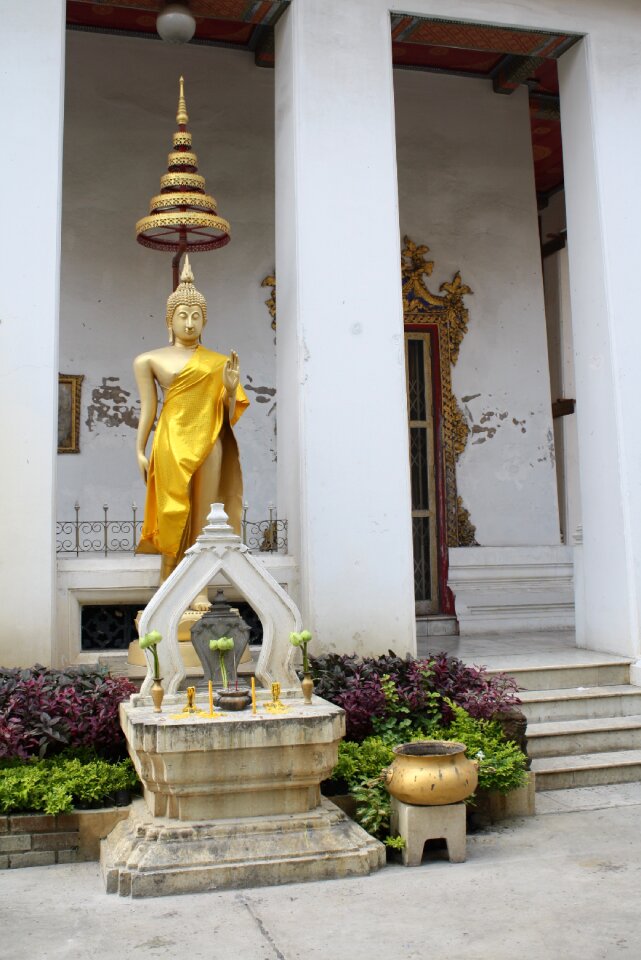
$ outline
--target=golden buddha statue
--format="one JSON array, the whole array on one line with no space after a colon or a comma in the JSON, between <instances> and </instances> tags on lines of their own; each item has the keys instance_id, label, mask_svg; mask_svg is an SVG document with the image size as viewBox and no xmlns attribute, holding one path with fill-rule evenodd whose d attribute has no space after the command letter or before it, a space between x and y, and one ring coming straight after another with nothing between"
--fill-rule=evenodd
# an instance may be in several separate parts
<instances>
[{"instance_id":1,"label":"golden buddha statue","mask_svg":"<svg viewBox=\"0 0 641 960\"><path fill-rule=\"evenodd\" d=\"M237 445L232 428L250 403L241 386L238 354L232 350L230 358L207 349L201 345L201 334L207 319L206 298L195 289L192 271L186 256L180 284L168 299L166 317L170 345L136 356L134 367L141 405L137 439L137 459L147 490L143 527L137 552L162 554L161 580L166 579L202 530L212 502L223 502L233 530L240 534L242 503L242 477ZM156 419L159 385L164 395L163 406L156 425L150 458L146 454L147 443ZM208 606L207 599L199 597L192 607L198 609Z\"/></svg>"}]
</instances>

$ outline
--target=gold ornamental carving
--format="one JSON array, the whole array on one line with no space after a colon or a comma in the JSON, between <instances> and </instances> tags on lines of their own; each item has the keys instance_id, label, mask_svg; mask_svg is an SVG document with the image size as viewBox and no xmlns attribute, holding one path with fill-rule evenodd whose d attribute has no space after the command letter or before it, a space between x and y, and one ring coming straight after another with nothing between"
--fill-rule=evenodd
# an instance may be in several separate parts
<instances>
[{"instance_id":1,"label":"gold ornamental carving","mask_svg":"<svg viewBox=\"0 0 641 960\"><path fill-rule=\"evenodd\" d=\"M173 172L162 175L160 179L161 189L171 188L192 189L204 190L205 184L205 178L201 175L193 173L177 172Z\"/></svg>"},{"instance_id":2,"label":"gold ornamental carving","mask_svg":"<svg viewBox=\"0 0 641 960\"><path fill-rule=\"evenodd\" d=\"M223 231L228 225L224 219L209 213L192 212L186 213L181 213L181 223L186 226L203 228L213 226ZM157 213L152 216L145 217L137 222L136 229L140 235L149 229L164 227L169 228L175 226L176 216L172 213Z\"/></svg>"},{"instance_id":3,"label":"gold ornamental carving","mask_svg":"<svg viewBox=\"0 0 641 960\"><path fill-rule=\"evenodd\" d=\"M188 131L180 131L173 134L173 144L174 148L181 147L190 148L192 145L192 134Z\"/></svg>"},{"instance_id":4,"label":"gold ornamental carving","mask_svg":"<svg viewBox=\"0 0 641 960\"><path fill-rule=\"evenodd\" d=\"M471 520L469 512L463 503L462 497L457 496L457 518L458 546L462 547L479 545L476 539L476 529Z\"/></svg>"},{"instance_id":5,"label":"gold ornamental carving","mask_svg":"<svg viewBox=\"0 0 641 960\"><path fill-rule=\"evenodd\" d=\"M476 545L475 528L457 490L456 463L465 449L469 435L469 426L452 390L452 369L457 363L460 347L468 327L469 313L462 299L473 292L463 281L458 270L451 281L440 284L439 294L432 293L426 285L426 278L432 274L435 262L426 258L430 247L417 244L405 236L401 256L404 324L435 325L438 331L442 402L442 437L445 477L447 544L451 547Z\"/></svg>"},{"instance_id":6,"label":"gold ornamental carving","mask_svg":"<svg viewBox=\"0 0 641 960\"><path fill-rule=\"evenodd\" d=\"M193 208L201 207L205 210L215 205L215 200L211 195L188 192L182 192L179 194L170 193L164 194L159 194L152 197L150 204L150 211L154 211L168 209L188 205Z\"/></svg>"},{"instance_id":7,"label":"gold ornamental carving","mask_svg":"<svg viewBox=\"0 0 641 960\"><path fill-rule=\"evenodd\" d=\"M168 155L168 167L191 167L197 169L197 155L193 152L185 150L179 151L171 151Z\"/></svg>"},{"instance_id":8,"label":"gold ornamental carving","mask_svg":"<svg viewBox=\"0 0 641 960\"><path fill-rule=\"evenodd\" d=\"M477 545L474 525L457 490L456 463L466 447L470 431L467 421L452 390L452 368L456 365L461 344L467 331L469 315L463 298L473 292L457 271L451 281L442 283L437 294L431 293L426 284L426 278L432 274L434 261L428 260L429 246L417 244L405 236L401 256L404 324L435 325L438 330L442 402L442 436L445 476L447 543L449 547ZM271 327L276 330L276 277L272 274L262 280L261 286L271 288L271 295L265 302L272 320Z\"/></svg>"},{"instance_id":9,"label":"gold ornamental carving","mask_svg":"<svg viewBox=\"0 0 641 960\"><path fill-rule=\"evenodd\" d=\"M261 281L261 287L271 288L271 293L269 298L265 302L271 317L271 326L274 331L276 328L276 279L275 275L269 275Z\"/></svg>"}]
</instances>

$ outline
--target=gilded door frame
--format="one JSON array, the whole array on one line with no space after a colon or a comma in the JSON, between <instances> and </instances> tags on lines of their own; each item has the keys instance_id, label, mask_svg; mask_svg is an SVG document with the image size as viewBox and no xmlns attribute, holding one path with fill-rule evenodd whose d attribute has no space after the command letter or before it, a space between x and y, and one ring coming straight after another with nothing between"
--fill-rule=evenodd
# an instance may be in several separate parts
<instances>
[{"instance_id":1,"label":"gilded door frame","mask_svg":"<svg viewBox=\"0 0 641 960\"><path fill-rule=\"evenodd\" d=\"M443 612L447 596L447 567L443 565L441 530L444 528L442 472L440 434L440 366L438 356L439 346L436 326L431 325L404 325L406 379L408 412L408 452L412 471L412 429L424 429L428 436L426 450L426 478L427 504L420 507L415 501L414 480L412 476L412 521L414 538L414 519L419 516L428 521L430 600L415 598L417 616L429 616ZM425 417L412 418L411 384L409 346L411 340L423 343Z\"/></svg>"},{"instance_id":2,"label":"gilded door frame","mask_svg":"<svg viewBox=\"0 0 641 960\"><path fill-rule=\"evenodd\" d=\"M432 274L435 261L427 260L428 246L415 243L405 235L401 256L403 291L403 311L405 329L433 324L438 332L441 404L440 417L440 444L442 448L442 468L443 472L445 541L447 547L476 545L475 528L457 490L456 464L466 446L470 430L463 413L452 391L452 370L458 359L460 346L467 331L469 313L462 299L473 291L462 280L458 270L451 281L440 284L440 295L431 293L424 279Z\"/></svg>"}]
</instances>

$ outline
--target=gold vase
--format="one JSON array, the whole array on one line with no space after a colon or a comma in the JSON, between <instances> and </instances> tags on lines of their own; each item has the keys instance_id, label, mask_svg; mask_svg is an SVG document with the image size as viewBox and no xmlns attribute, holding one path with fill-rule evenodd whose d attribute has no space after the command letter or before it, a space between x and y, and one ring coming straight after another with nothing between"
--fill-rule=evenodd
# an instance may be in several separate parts
<instances>
[{"instance_id":1,"label":"gold vase","mask_svg":"<svg viewBox=\"0 0 641 960\"><path fill-rule=\"evenodd\" d=\"M440 805L457 803L467 798L475 791L478 781L478 762L467 757L464 744L446 741L418 741L399 745L393 748L395 757L391 765L384 771L386 788L391 795L405 803L415 805Z\"/></svg>"},{"instance_id":2,"label":"gold vase","mask_svg":"<svg viewBox=\"0 0 641 960\"><path fill-rule=\"evenodd\" d=\"M314 682L310 674L306 673L301 683L301 685L304 701L304 705L312 705L312 697L314 689Z\"/></svg>"},{"instance_id":3,"label":"gold vase","mask_svg":"<svg viewBox=\"0 0 641 960\"><path fill-rule=\"evenodd\" d=\"M155 678L151 690L151 695L154 705L154 712L159 713L161 712L162 703L164 696L164 690L162 686L162 678Z\"/></svg>"}]
</instances>

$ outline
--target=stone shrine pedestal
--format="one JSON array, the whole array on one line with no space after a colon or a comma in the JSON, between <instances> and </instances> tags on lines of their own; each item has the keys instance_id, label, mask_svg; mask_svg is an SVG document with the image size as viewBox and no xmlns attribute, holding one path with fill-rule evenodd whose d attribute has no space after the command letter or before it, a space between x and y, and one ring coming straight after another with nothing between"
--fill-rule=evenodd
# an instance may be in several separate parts
<instances>
[{"instance_id":1,"label":"stone shrine pedestal","mask_svg":"<svg viewBox=\"0 0 641 960\"><path fill-rule=\"evenodd\" d=\"M150 695L153 679L151 657L147 655L148 671L140 693L120 705L120 719L130 754L144 788L144 800L134 804L129 818L114 829L101 846L101 868L107 891L140 897L369 874L385 863L385 848L320 794L320 785L336 765L339 743L346 730L343 710L319 698L305 706L293 661L296 650L289 641L290 632L301 630L301 616L290 597L247 549L229 525L222 504L213 504L205 529L149 603L141 616L140 633L157 630L163 638L157 649L166 694L162 713L155 713ZM246 710L208 717L209 702L197 701L198 713L182 713L186 696L178 692L185 673L177 637L181 617L192 601L220 573L257 612L263 627L263 642L256 666L257 713ZM267 705L271 685L281 688L281 712L269 712Z\"/></svg>"},{"instance_id":2,"label":"stone shrine pedestal","mask_svg":"<svg viewBox=\"0 0 641 960\"><path fill-rule=\"evenodd\" d=\"M288 713L270 714L264 708L266 693L262 691L256 715L247 710L212 719L190 715L175 719L185 700L181 696L164 702L162 715L145 705L121 704L121 721L133 760L144 787L144 800L135 801L129 818L121 822L101 845L101 868L107 892L141 897L366 875L385 864L385 848L320 794L320 782L330 775L337 758L338 744L344 732L344 715L341 709L316 697L313 706L304 706L301 699L287 700ZM198 708L206 712L207 703L198 702Z\"/></svg>"}]
</instances>

